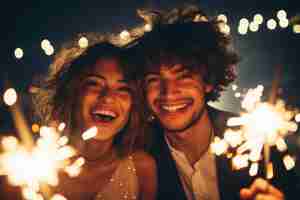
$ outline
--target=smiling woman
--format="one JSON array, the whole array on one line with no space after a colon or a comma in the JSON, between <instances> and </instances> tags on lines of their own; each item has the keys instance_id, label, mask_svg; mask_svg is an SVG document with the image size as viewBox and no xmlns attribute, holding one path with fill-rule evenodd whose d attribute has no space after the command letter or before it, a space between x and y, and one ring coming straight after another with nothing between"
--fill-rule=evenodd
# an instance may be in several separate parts
<instances>
[{"instance_id":1,"label":"smiling woman","mask_svg":"<svg viewBox=\"0 0 300 200\"><path fill-rule=\"evenodd\" d=\"M77 148L81 156L85 157L85 164L79 177L75 178L63 177L58 190L70 199L154 199L156 184L155 163L152 157L138 149L142 143L142 124L141 108L139 104L134 74L135 70L127 64L125 57L127 51L104 41L90 47L76 58L64 63L61 67L57 67L46 79L44 85L35 96L35 104L36 110L43 122L49 124L57 124L64 121L67 125L64 132L71 137L71 141ZM81 134L92 127L98 130L96 136L89 140L84 141Z\"/></svg>"}]
</instances>

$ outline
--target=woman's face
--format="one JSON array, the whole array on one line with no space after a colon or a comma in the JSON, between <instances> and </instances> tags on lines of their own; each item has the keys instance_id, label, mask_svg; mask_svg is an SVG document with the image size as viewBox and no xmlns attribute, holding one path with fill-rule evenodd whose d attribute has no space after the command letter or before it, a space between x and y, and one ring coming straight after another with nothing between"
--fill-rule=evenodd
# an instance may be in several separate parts
<instances>
[{"instance_id":1,"label":"woman's face","mask_svg":"<svg viewBox=\"0 0 300 200\"><path fill-rule=\"evenodd\" d=\"M119 65L120 65L117 59L113 58L102 58L97 60L94 66L90 70L86 71L80 84L79 94L78 109L76 109L75 117L77 125L80 129L81 133L86 130L94 126L98 127L98 133L95 139L100 140L106 140L113 139L114 136L124 128L128 121L131 110L132 102L131 90Z\"/></svg>"}]
</instances>

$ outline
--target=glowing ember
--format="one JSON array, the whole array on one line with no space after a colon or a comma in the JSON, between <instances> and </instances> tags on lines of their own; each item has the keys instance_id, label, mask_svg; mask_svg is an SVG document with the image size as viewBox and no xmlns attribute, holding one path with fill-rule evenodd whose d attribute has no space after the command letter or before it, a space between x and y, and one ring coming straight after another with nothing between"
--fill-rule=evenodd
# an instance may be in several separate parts
<instances>
[{"instance_id":1,"label":"glowing ember","mask_svg":"<svg viewBox=\"0 0 300 200\"><path fill-rule=\"evenodd\" d=\"M92 127L85 131L82 135L83 140L88 140L95 137L97 135L98 131L97 127L93 126L95 127Z\"/></svg>"},{"instance_id":2,"label":"glowing ember","mask_svg":"<svg viewBox=\"0 0 300 200\"><path fill-rule=\"evenodd\" d=\"M15 104L17 100L17 93L15 89L14 88L10 88L8 89L4 92L3 99L5 104L9 106L11 106Z\"/></svg>"},{"instance_id":3,"label":"glowing ember","mask_svg":"<svg viewBox=\"0 0 300 200\"><path fill-rule=\"evenodd\" d=\"M216 138L215 139L211 146L212 151L217 155L226 154L234 154L232 158L232 164L235 169L240 169L246 167L252 162L249 173L253 177L257 172L257 163L262 157L262 152L266 147L276 146L279 151L283 152L287 150L287 145L285 142L284 138L297 130L297 124L293 120L295 113L286 109L283 101L279 100L273 105L266 102L262 102L261 99L263 91L263 86L261 85L253 89L249 89L244 98L241 104L241 106L245 111L238 117L229 118L227 122L227 126L232 127L238 127L238 129L228 129L224 134L224 139ZM267 173L266 171L267 178L273 178L273 168L272 163L266 163ZM288 169L294 166L291 157L286 156L283 160Z\"/></svg>"}]
</instances>

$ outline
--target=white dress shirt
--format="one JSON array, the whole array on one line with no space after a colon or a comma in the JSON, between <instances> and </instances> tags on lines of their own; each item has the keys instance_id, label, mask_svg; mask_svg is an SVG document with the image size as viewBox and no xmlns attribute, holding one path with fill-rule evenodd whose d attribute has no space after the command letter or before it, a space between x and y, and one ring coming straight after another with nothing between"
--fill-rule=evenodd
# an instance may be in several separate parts
<instances>
[{"instance_id":1,"label":"white dress shirt","mask_svg":"<svg viewBox=\"0 0 300 200\"><path fill-rule=\"evenodd\" d=\"M215 157L210 151L206 151L200 159L192 166L183 152L180 151L171 146L166 136L165 139L171 152L173 159L175 160L177 169L188 200L220 200L218 186L218 181L216 172L216 168Z\"/></svg>"}]
</instances>

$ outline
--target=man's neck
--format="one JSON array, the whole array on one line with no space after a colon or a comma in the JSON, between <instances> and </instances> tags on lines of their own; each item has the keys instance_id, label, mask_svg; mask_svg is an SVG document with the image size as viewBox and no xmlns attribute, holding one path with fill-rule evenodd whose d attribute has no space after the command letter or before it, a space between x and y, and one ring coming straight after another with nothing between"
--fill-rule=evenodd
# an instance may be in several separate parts
<instances>
[{"instance_id":1,"label":"man's neck","mask_svg":"<svg viewBox=\"0 0 300 200\"><path fill-rule=\"evenodd\" d=\"M185 130L178 132L170 132L165 130L165 135L167 136L168 140L172 146L173 147L178 150L184 152L187 157L191 165L195 164L208 149L210 143L211 137L213 131L211 130L213 129L207 110L204 110L204 112L197 122L190 127Z\"/></svg>"}]
</instances>

